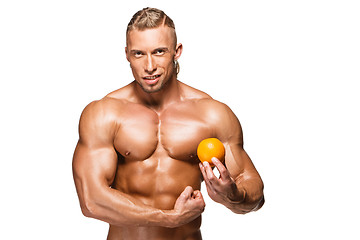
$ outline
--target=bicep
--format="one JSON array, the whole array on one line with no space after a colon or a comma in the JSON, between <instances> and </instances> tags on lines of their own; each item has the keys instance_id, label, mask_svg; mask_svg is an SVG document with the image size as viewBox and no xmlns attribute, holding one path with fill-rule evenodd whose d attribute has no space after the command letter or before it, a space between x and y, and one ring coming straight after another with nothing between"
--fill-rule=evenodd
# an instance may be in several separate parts
<instances>
[{"instance_id":1,"label":"bicep","mask_svg":"<svg viewBox=\"0 0 360 240\"><path fill-rule=\"evenodd\" d=\"M110 113L106 110L106 106L100 102L93 102L85 108L80 120L79 127L79 141L75 150L73 161L73 168L76 185L84 185L87 189L91 189L103 186L110 186L114 178L117 164L117 153L113 146L114 132L114 124L109 117L106 116Z\"/></svg>"},{"instance_id":2,"label":"bicep","mask_svg":"<svg viewBox=\"0 0 360 240\"><path fill-rule=\"evenodd\" d=\"M79 141L76 148L73 159L73 175L76 189L82 211L85 216L91 216L94 204L93 203L102 198L105 192L108 191L115 175L116 161L115 153L109 148L90 148Z\"/></svg>"},{"instance_id":3,"label":"bicep","mask_svg":"<svg viewBox=\"0 0 360 240\"><path fill-rule=\"evenodd\" d=\"M225 149L225 164L229 171L232 178L235 179L241 178L243 180L251 178L259 178L259 175L254 166L250 158L246 152L243 147L243 134L241 124L236 116L229 107L224 104L220 110L218 116L219 116L218 121L220 121L217 125L217 134L220 140L224 143Z\"/></svg>"},{"instance_id":4,"label":"bicep","mask_svg":"<svg viewBox=\"0 0 360 240\"><path fill-rule=\"evenodd\" d=\"M225 164L229 172L231 177L235 180L242 181L254 178L256 179L260 177L257 171L250 158L244 149L243 150L242 144L236 143L234 143L230 141L225 143L225 151L226 149L225 158Z\"/></svg>"},{"instance_id":5,"label":"bicep","mask_svg":"<svg viewBox=\"0 0 360 240\"><path fill-rule=\"evenodd\" d=\"M74 176L78 178L82 181L88 183L92 186L97 185L97 186L102 185L110 186L114 178L116 170L117 160L117 153L113 147L100 147L96 148L87 146L79 141L74 154L73 165L74 172Z\"/></svg>"}]
</instances>

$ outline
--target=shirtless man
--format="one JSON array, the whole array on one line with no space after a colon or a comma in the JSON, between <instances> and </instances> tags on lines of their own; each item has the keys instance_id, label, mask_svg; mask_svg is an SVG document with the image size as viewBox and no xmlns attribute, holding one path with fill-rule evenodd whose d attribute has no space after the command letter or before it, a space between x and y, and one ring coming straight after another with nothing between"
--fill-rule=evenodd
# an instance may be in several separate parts
<instances>
[{"instance_id":1,"label":"shirtless man","mask_svg":"<svg viewBox=\"0 0 360 240\"><path fill-rule=\"evenodd\" d=\"M177 239L185 240L202 239L200 231L201 217L205 204L200 189L201 183L204 179L210 198L235 212L242 214L259 209L264 202L263 191L263 183L253 164L243 148L242 131L239 121L230 109L224 104L214 100L208 95L177 80L178 60L182 52L182 45L177 43L173 21L160 10L147 8L140 11L134 15L128 26L127 33L126 56L131 66L135 81L124 87L109 94L101 100L90 103L84 110L80 119L79 130L80 138L74 154L73 169L75 183L82 211L85 216L102 220L110 224L108 240L133 239ZM202 139L215 137L222 141L226 150L225 165L213 158L215 166L220 171L220 178L216 177L208 163L200 164L195 150Z\"/></svg>"}]
</instances>

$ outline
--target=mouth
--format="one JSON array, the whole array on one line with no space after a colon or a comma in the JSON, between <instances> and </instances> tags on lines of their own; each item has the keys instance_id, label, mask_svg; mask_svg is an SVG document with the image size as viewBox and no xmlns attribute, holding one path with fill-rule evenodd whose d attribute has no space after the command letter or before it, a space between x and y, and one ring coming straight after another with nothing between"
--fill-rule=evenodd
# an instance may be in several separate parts
<instances>
[{"instance_id":1,"label":"mouth","mask_svg":"<svg viewBox=\"0 0 360 240\"><path fill-rule=\"evenodd\" d=\"M152 85L156 84L158 81L161 75L159 73L158 75L154 75L148 76L143 77L144 80L147 84Z\"/></svg>"}]
</instances>

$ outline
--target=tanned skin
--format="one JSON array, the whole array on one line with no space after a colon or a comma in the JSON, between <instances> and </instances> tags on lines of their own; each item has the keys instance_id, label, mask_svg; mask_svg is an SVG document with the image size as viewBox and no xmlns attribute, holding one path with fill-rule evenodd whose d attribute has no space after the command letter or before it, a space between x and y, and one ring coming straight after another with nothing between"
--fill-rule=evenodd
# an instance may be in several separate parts
<instances>
[{"instance_id":1,"label":"tanned skin","mask_svg":"<svg viewBox=\"0 0 360 240\"><path fill-rule=\"evenodd\" d=\"M182 44L174 44L172 29L166 26L141 31L133 30L128 34L126 54L136 81L109 94L101 100L90 103L84 110L80 119L79 130L80 137L74 154L73 169L75 183L82 211L85 216L94 218L110 223L108 240L135 239L164 239L195 240L202 239L200 231L201 215L205 207L204 199L200 191L201 182L205 181L210 198L237 213L245 213L259 209L264 202L262 181L251 160L244 150L241 126L233 112L224 104L214 100L208 95L177 80L174 62L182 54ZM220 174L219 179L215 176L212 169L208 163L200 164L195 150L202 139L215 137L222 141L226 150L225 164L215 159L213 161Z\"/></svg>"}]
</instances>

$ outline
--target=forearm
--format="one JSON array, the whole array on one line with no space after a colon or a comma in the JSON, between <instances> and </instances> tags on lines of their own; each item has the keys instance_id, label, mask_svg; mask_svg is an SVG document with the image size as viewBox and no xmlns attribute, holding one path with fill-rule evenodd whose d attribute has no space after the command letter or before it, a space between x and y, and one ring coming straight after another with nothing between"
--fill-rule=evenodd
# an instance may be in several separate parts
<instances>
[{"instance_id":1,"label":"forearm","mask_svg":"<svg viewBox=\"0 0 360 240\"><path fill-rule=\"evenodd\" d=\"M242 214L243 214L260 209L264 203L263 186L261 179L257 180L249 180L243 181L240 183L236 183L237 188L239 192L239 196L240 196L238 199L234 200L229 199L229 201L225 204L224 205L235 213Z\"/></svg>"},{"instance_id":2,"label":"forearm","mask_svg":"<svg viewBox=\"0 0 360 240\"><path fill-rule=\"evenodd\" d=\"M115 189L107 188L108 189L103 189L95 194L90 194L82 200L81 208L85 216L95 218L109 223L113 225L122 226L151 226L174 227L176 226L176 219L174 216L174 212L170 210L160 210L144 204L140 201Z\"/></svg>"}]
</instances>

